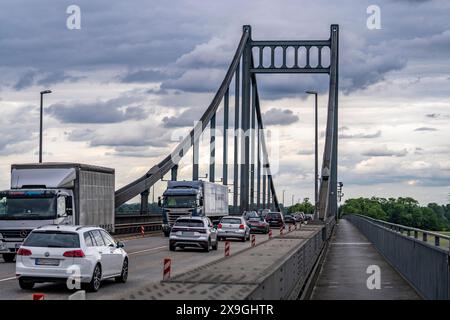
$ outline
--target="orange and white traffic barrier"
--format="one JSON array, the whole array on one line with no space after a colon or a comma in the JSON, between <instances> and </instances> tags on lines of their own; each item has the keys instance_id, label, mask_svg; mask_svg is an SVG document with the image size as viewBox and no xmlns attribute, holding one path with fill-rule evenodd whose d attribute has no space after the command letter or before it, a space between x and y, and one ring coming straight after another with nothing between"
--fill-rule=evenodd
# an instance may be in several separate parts
<instances>
[{"instance_id":1,"label":"orange and white traffic barrier","mask_svg":"<svg viewBox=\"0 0 450 320\"><path fill-rule=\"evenodd\" d=\"M168 280L170 279L171 271L171 260L170 258L166 258L164 259L163 276L163 280Z\"/></svg>"},{"instance_id":2,"label":"orange and white traffic barrier","mask_svg":"<svg viewBox=\"0 0 450 320\"><path fill-rule=\"evenodd\" d=\"M251 237L251 246L254 247L256 246L256 237L257 236L253 235Z\"/></svg>"},{"instance_id":3,"label":"orange and white traffic barrier","mask_svg":"<svg viewBox=\"0 0 450 320\"><path fill-rule=\"evenodd\" d=\"M32 300L44 300L45 296L45 294L41 293L33 293L32 296Z\"/></svg>"},{"instance_id":4,"label":"orange and white traffic barrier","mask_svg":"<svg viewBox=\"0 0 450 320\"><path fill-rule=\"evenodd\" d=\"M142 236L146 235L145 234L145 231L144 226L141 226L140 231Z\"/></svg>"},{"instance_id":5,"label":"orange and white traffic barrier","mask_svg":"<svg viewBox=\"0 0 450 320\"><path fill-rule=\"evenodd\" d=\"M272 230L273 229L269 229L269 233L268 234L269 240L273 237Z\"/></svg>"},{"instance_id":6,"label":"orange and white traffic barrier","mask_svg":"<svg viewBox=\"0 0 450 320\"><path fill-rule=\"evenodd\" d=\"M293 225L289 224L289 232L293 231L292 230L292 226Z\"/></svg>"},{"instance_id":7,"label":"orange and white traffic barrier","mask_svg":"<svg viewBox=\"0 0 450 320\"><path fill-rule=\"evenodd\" d=\"M281 226L280 229L280 236L284 235L283 234L283 232L284 226Z\"/></svg>"},{"instance_id":8,"label":"orange and white traffic barrier","mask_svg":"<svg viewBox=\"0 0 450 320\"><path fill-rule=\"evenodd\" d=\"M231 247L230 241L226 241L225 244L225 254L224 252L225 257L226 257L230 256L231 250L230 246Z\"/></svg>"}]
</instances>

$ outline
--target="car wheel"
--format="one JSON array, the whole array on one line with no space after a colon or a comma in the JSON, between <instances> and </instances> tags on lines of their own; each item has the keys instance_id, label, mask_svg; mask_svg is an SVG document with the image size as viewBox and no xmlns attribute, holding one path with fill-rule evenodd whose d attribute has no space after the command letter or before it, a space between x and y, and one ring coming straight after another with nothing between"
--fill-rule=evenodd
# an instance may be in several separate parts
<instances>
[{"instance_id":1,"label":"car wheel","mask_svg":"<svg viewBox=\"0 0 450 320\"><path fill-rule=\"evenodd\" d=\"M101 280L102 274L101 268L99 264L97 264L94 269L91 281L87 284L87 290L91 292L95 292L99 290L101 284Z\"/></svg>"},{"instance_id":2,"label":"car wheel","mask_svg":"<svg viewBox=\"0 0 450 320\"><path fill-rule=\"evenodd\" d=\"M25 290L29 290L33 289L33 288L35 284L34 282L30 281L22 280L24 279L19 278L19 284L20 288Z\"/></svg>"},{"instance_id":3,"label":"car wheel","mask_svg":"<svg viewBox=\"0 0 450 320\"><path fill-rule=\"evenodd\" d=\"M15 254L13 253L5 253L1 256L3 256L4 261L10 263L8 262L13 262L14 260Z\"/></svg>"},{"instance_id":4,"label":"car wheel","mask_svg":"<svg viewBox=\"0 0 450 320\"><path fill-rule=\"evenodd\" d=\"M163 232L165 237L169 237L170 233L170 231L165 231Z\"/></svg>"},{"instance_id":5,"label":"car wheel","mask_svg":"<svg viewBox=\"0 0 450 320\"><path fill-rule=\"evenodd\" d=\"M120 276L115 278L115 281L121 283L125 283L127 281L128 275L128 260L129 259L125 258L123 264L121 274Z\"/></svg>"},{"instance_id":6,"label":"car wheel","mask_svg":"<svg viewBox=\"0 0 450 320\"><path fill-rule=\"evenodd\" d=\"M211 239L209 239L207 243L205 248L204 249L205 252L209 252L211 247Z\"/></svg>"},{"instance_id":7,"label":"car wheel","mask_svg":"<svg viewBox=\"0 0 450 320\"><path fill-rule=\"evenodd\" d=\"M171 251L175 251L176 249L175 244L174 246L171 242L169 245L169 250Z\"/></svg>"}]
</instances>

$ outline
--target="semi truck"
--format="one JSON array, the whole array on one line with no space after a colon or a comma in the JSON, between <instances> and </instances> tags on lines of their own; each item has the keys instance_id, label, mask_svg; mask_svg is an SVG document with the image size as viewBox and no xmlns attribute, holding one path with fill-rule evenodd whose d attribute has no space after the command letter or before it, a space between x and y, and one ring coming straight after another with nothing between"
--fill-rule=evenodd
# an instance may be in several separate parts
<instances>
[{"instance_id":1,"label":"semi truck","mask_svg":"<svg viewBox=\"0 0 450 320\"><path fill-rule=\"evenodd\" d=\"M12 262L16 252L24 240L33 229L47 224L94 225L102 227L109 231L114 233L114 214L115 170L109 168L76 163L41 163L37 164L12 164L11 169L11 190L0 191L0 251L5 262Z\"/></svg>"},{"instance_id":2,"label":"semi truck","mask_svg":"<svg viewBox=\"0 0 450 320\"><path fill-rule=\"evenodd\" d=\"M163 196L158 199L158 205L162 208L163 222L162 229L166 237L169 236L171 228L177 219L182 216L205 216L209 218L214 222L229 214L228 205L228 190L227 186L200 180L198 181L168 181L167 188L164 192Z\"/></svg>"}]
</instances>

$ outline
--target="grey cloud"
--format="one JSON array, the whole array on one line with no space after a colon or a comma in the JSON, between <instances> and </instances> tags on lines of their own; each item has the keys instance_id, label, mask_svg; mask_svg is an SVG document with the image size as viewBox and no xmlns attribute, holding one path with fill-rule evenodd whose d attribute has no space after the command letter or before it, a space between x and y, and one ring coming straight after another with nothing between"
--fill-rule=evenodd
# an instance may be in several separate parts
<instances>
[{"instance_id":1,"label":"grey cloud","mask_svg":"<svg viewBox=\"0 0 450 320\"><path fill-rule=\"evenodd\" d=\"M263 122L266 125L288 125L297 122L300 118L292 112L294 111L288 109L272 108L262 114Z\"/></svg>"},{"instance_id":2,"label":"grey cloud","mask_svg":"<svg viewBox=\"0 0 450 320\"><path fill-rule=\"evenodd\" d=\"M18 81L13 85L13 88L18 91L33 85L36 76L36 72L34 71L27 71L19 77Z\"/></svg>"},{"instance_id":3,"label":"grey cloud","mask_svg":"<svg viewBox=\"0 0 450 320\"><path fill-rule=\"evenodd\" d=\"M141 106L130 106L127 104L131 104L136 101L136 99L130 98L118 98L105 101L100 101L89 103L58 104L54 104L48 107L48 114L65 123L115 123L130 120L141 120L147 118L145 111Z\"/></svg>"},{"instance_id":4,"label":"grey cloud","mask_svg":"<svg viewBox=\"0 0 450 320\"><path fill-rule=\"evenodd\" d=\"M437 131L437 129L436 128L428 127L420 127L413 130L416 131Z\"/></svg>"},{"instance_id":5,"label":"grey cloud","mask_svg":"<svg viewBox=\"0 0 450 320\"><path fill-rule=\"evenodd\" d=\"M407 156L408 152L406 148L399 150L391 150L389 149L385 146L381 147L380 147L368 150L362 153L363 156L376 157L394 156L395 157L402 157Z\"/></svg>"},{"instance_id":6,"label":"grey cloud","mask_svg":"<svg viewBox=\"0 0 450 320\"><path fill-rule=\"evenodd\" d=\"M141 70L128 73L121 78L121 81L125 83L143 83L156 82L160 82L168 78L168 75L161 72L162 71L151 69L143 69L145 70Z\"/></svg>"},{"instance_id":7,"label":"grey cloud","mask_svg":"<svg viewBox=\"0 0 450 320\"><path fill-rule=\"evenodd\" d=\"M304 149L300 150L296 153L299 155L310 155L314 154L314 150L310 149Z\"/></svg>"},{"instance_id":8,"label":"grey cloud","mask_svg":"<svg viewBox=\"0 0 450 320\"><path fill-rule=\"evenodd\" d=\"M377 138L381 136L381 130L378 130L378 131L371 133L352 133L344 132L339 134L339 138L342 139L368 139Z\"/></svg>"},{"instance_id":9,"label":"grey cloud","mask_svg":"<svg viewBox=\"0 0 450 320\"><path fill-rule=\"evenodd\" d=\"M13 86L14 89L18 91L22 90L34 85L39 85L46 86L57 83L64 82L76 82L84 77L78 76L72 76L64 72L59 71L51 72L39 72L35 70L29 70L20 75L19 79L17 81Z\"/></svg>"}]
</instances>

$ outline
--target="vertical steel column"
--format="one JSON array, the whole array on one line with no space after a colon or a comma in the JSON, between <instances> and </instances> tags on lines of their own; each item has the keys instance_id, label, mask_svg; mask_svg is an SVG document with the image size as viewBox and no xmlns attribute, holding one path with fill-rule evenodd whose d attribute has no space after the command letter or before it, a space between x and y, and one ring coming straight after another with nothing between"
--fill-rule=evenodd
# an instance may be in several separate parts
<instances>
[{"instance_id":1,"label":"vertical steel column","mask_svg":"<svg viewBox=\"0 0 450 320\"><path fill-rule=\"evenodd\" d=\"M223 174L222 178L223 182L223 186L228 184L228 141L229 111L229 88L228 88L225 94L224 99L224 119L223 140Z\"/></svg>"},{"instance_id":2,"label":"vertical steel column","mask_svg":"<svg viewBox=\"0 0 450 320\"><path fill-rule=\"evenodd\" d=\"M252 92L251 115L251 141L250 150L251 148L250 157L251 157L250 164L250 204L252 209L254 208L255 200L254 190L255 170L255 126L256 104L256 92L255 85L256 84L252 83Z\"/></svg>"},{"instance_id":3,"label":"vertical steel column","mask_svg":"<svg viewBox=\"0 0 450 320\"><path fill-rule=\"evenodd\" d=\"M328 214L331 216L337 215L337 173L338 168L337 164L338 154L338 61L339 49L338 45L339 37L339 25L331 25L331 42L330 51L335 52L334 59L330 62L335 66L330 68L330 91L333 91L334 107L334 119L333 132L332 155L331 159L330 182L331 183L329 203L330 205Z\"/></svg>"},{"instance_id":4,"label":"vertical steel column","mask_svg":"<svg viewBox=\"0 0 450 320\"><path fill-rule=\"evenodd\" d=\"M268 202L267 206L272 212L271 195L271 175L267 175L267 202Z\"/></svg>"},{"instance_id":5,"label":"vertical steel column","mask_svg":"<svg viewBox=\"0 0 450 320\"><path fill-rule=\"evenodd\" d=\"M192 137L193 141L193 176L192 180L196 182L199 178L199 146L200 138L199 136L197 141L196 141L194 136Z\"/></svg>"},{"instance_id":6,"label":"vertical steel column","mask_svg":"<svg viewBox=\"0 0 450 320\"><path fill-rule=\"evenodd\" d=\"M238 64L235 75L235 102L234 106L235 110L234 131L234 165L233 172L234 176L233 181L233 203L234 211L238 213L238 195L239 173L239 140L239 121L240 117L239 113L240 105L239 107L240 73L240 64Z\"/></svg>"},{"instance_id":7,"label":"vertical steel column","mask_svg":"<svg viewBox=\"0 0 450 320\"><path fill-rule=\"evenodd\" d=\"M215 138L216 132L215 134L216 124L216 114L214 114L211 119L210 122L210 157L209 174L209 178L210 182L215 182Z\"/></svg>"},{"instance_id":8,"label":"vertical steel column","mask_svg":"<svg viewBox=\"0 0 450 320\"><path fill-rule=\"evenodd\" d=\"M260 143L260 139L259 122L257 128L257 189L256 198L257 208L260 209L261 207L261 161L260 156L261 152Z\"/></svg>"},{"instance_id":9,"label":"vertical steel column","mask_svg":"<svg viewBox=\"0 0 450 320\"><path fill-rule=\"evenodd\" d=\"M262 172L263 176L262 189L262 206L263 208L267 208L266 205L266 174L265 165L263 161L263 167Z\"/></svg>"},{"instance_id":10,"label":"vertical steel column","mask_svg":"<svg viewBox=\"0 0 450 320\"><path fill-rule=\"evenodd\" d=\"M249 170L250 156L249 152L250 146L249 139L250 117L250 99L251 81L250 77L251 59L251 27L248 25L243 26L243 31L249 34L249 36L243 52L243 58L242 62L243 66L242 87L242 117L241 126L242 132L241 143L244 145L241 145L243 160L240 165L241 170L240 191L240 210L245 211L249 209Z\"/></svg>"},{"instance_id":11,"label":"vertical steel column","mask_svg":"<svg viewBox=\"0 0 450 320\"><path fill-rule=\"evenodd\" d=\"M142 215L147 214L148 212L148 206L149 190L145 190L145 191L141 193L140 213Z\"/></svg>"},{"instance_id":12,"label":"vertical steel column","mask_svg":"<svg viewBox=\"0 0 450 320\"><path fill-rule=\"evenodd\" d=\"M172 181L176 181L177 179L177 177L178 165L175 165L171 170L171 179Z\"/></svg>"}]
</instances>

